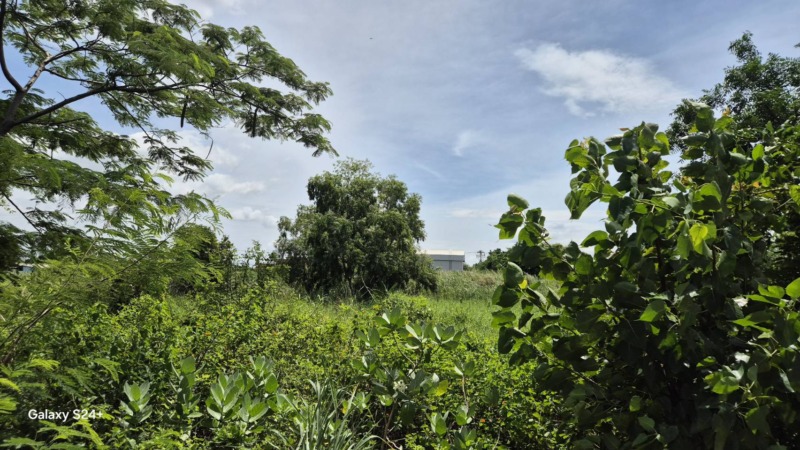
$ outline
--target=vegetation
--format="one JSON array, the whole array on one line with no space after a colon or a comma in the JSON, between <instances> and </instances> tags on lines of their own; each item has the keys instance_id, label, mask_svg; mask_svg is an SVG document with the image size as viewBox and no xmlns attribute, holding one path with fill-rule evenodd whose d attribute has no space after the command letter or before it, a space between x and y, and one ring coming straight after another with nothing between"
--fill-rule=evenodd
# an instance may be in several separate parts
<instances>
[{"instance_id":1,"label":"vegetation","mask_svg":"<svg viewBox=\"0 0 800 450\"><path fill-rule=\"evenodd\" d=\"M519 260L538 269L532 274L559 281L560 287L543 294L530 284L517 264L509 263L493 301L503 309L493 314L500 327L498 346L502 353L511 353L511 362L535 361L538 367L531 373L541 387L559 392L573 413L569 420L579 432L572 444L578 448L786 448L800 439L794 423L799 406L796 342L800 336L800 278L784 286L774 285L765 273L769 235L787 232L783 215L800 209L800 199L792 195L800 183L800 125L788 123L779 128L740 129L729 115L715 118L710 106L694 102L696 120L686 138L682 157L688 161L679 179L673 177L662 157L670 151L669 139L652 124L643 124L602 142L595 139L572 142L565 155L575 175L566 202L574 218L598 200L609 204L605 230L592 231L580 245L571 242L562 258L552 253L540 208L528 209L528 203L514 194L508 197L509 210L499 222L501 238L512 238L519 229L519 240L528 247ZM607 180L611 165L621 174L615 184ZM581 251L580 246L594 249L592 254ZM522 313L510 310L519 303Z\"/></svg>"},{"instance_id":2,"label":"vegetation","mask_svg":"<svg viewBox=\"0 0 800 450\"><path fill-rule=\"evenodd\" d=\"M508 261L508 256L506 251L499 249L490 250L487 254L486 259L475 264L473 268L476 270L481 270L498 271L505 267Z\"/></svg>"},{"instance_id":3,"label":"vegetation","mask_svg":"<svg viewBox=\"0 0 800 450\"><path fill-rule=\"evenodd\" d=\"M491 448L496 444L518 449L552 447L567 437L543 423L528 421L531 412L548 418L556 399L538 393L526 375L527 366L511 371L499 370L507 364L491 345L492 329L462 330L463 316L486 325L490 319L486 302L394 293L369 305L359 301L350 305L315 302L275 280L232 296L210 292L191 297L141 297L113 312L102 303L46 317L44 330L19 350L20 358L4 370L2 392L8 414L0 415L0 439L8 444L43 448L62 442L92 445L93 439L110 447L179 448L210 448L248 446L259 448L349 448L350 444L378 446L403 445L411 449L450 444L457 448ZM102 411L102 418L41 422L27 418L29 409ZM474 274L447 274L451 284L467 285L476 281ZM21 288L36 281L32 277L20 279Z\"/></svg>"},{"instance_id":4,"label":"vegetation","mask_svg":"<svg viewBox=\"0 0 800 450\"><path fill-rule=\"evenodd\" d=\"M269 139L291 139L314 149L315 154L335 151L323 134L330 127L323 117L306 111L331 94L327 84L310 82L296 65L266 42L258 28L228 29L201 21L194 10L162 0L44 1L28 2L1 0L0 5L0 64L4 78L11 86L0 100L0 203L22 215L32 229L26 231L1 223L4 261L18 255L34 260L66 256L76 251L115 254L130 251L133 259L152 240L171 233L180 225L207 213L215 217L221 213L211 202L195 194L171 195L163 186L172 176L199 180L211 167L209 161L181 144L176 128L186 125L202 133L225 120L233 121L251 135ZM93 116L72 108L89 98L104 104L118 124L141 135L141 141L103 129ZM44 206L25 210L11 199L14 192L26 192ZM44 92L37 87L48 78L61 92ZM7 61L11 57L22 60L27 67L17 73ZM268 79L288 91L258 86ZM85 228L76 227L74 218L91 225ZM75 214L63 205L79 206ZM57 201L63 206L45 209ZM26 79L20 77L29 70L33 73ZM140 246L127 245L138 239Z\"/></svg>"},{"instance_id":5,"label":"vegetation","mask_svg":"<svg viewBox=\"0 0 800 450\"><path fill-rule=\"evenodd\" d=\"M772 53L763 58L752 39L752 34L748 32L730 44L729 50L737 59L738 65L726 69L724 80L703 94L698 100L735 118L739 128L752 130L755 135L748 138L752 142L758 142L760 129L773 131L779 126L795 124L800 116L800 58L786 57ZM766 263L769 277L782 286L800 277L800 236L796 233L800 226L800 214L790 208L777 219L787 223L775 228L782 231L770 237L769 246L770 257ZM675 149L684 150L688 147L685 140L696 117L696 111L689 102L684 102L673 111L675 119L666 132ZM782 201L787 200L784 194Z\"/></svg>"},{"instance_id":6,"label":"vegetation","mask_svg":"<svg viewBox=\"0 0 800 450\"><path fill-rule=\"evenodd\" d=\"M295 140L319 152L336 153L323 135L330 125L309 109L331 93L326 84L310 82L292 61L275 52L256 28L226 29L201 21L194 11L159 0L0 1L0 67L11 88L0 101L0 201L29 222L29 231L0 222L0 446L5 448L384 449L784 449L797 447L800 406L800 284L796 236L800 206L800 124L797 119L797 61L772 55L763 61L747 34L730 47L741 61L704 100L680 106L670 137L646 122L607 140L573 140L565 154L574 175L566 203L574 219L597 201L608 203L604 228L566 246L549 243L542 212L514 194L499 224L500 237L519 241L507 251L494 250L474 271L436 273L415 251L425 234L420 214L421 199L396 178L376 175L367 161L347 160L308 181L309 205L299 207L296 219L282 218L276 252L268 255L258 242L240 254L217 227L224 211L198 194L172 195L166 188L172 176L199 179L211 168L207 160L180 145L176 128L186 125L202 133L229 119L254 136ZM135 139L103 129L93 117L73 107L91 97L108 107L117 123L144 136L144 153ZM31 194L46 208L22 209L11 199L16 191ZM36 89L44 76L66 87L62 98ZM34 73L28 80L19 80L7 58L20 58ZM663 157L678 147L686 164L673 174ZM20 260L37 263L31 274L12 274ZM609 181L611 166L620 174L616 182Z\"/></svg>"},{"instance_id":7,"label":"vegetation","mask_svg":"<svg viewBox=\"0 0 800 450\"><path fill-rule=\"evenodd\" d=\"M428 263L417 254L416 244L425 238L424 225L419 216L421 197L417 194L408 194L406 185L392 176L384 178L370 172L372 167L369 162L349 159L337 164L335 170L310 178L308 185L308 193L313 205L299 207L295 221L285 217L279 223L280 236L276 244L279 261L289 267L289 280L301 285L309 292L328 292L336 290L361 297L370 295L373 291L407 287L411 282L428 289L433 287L434 278Z\"/></svg>"}]
</instances>

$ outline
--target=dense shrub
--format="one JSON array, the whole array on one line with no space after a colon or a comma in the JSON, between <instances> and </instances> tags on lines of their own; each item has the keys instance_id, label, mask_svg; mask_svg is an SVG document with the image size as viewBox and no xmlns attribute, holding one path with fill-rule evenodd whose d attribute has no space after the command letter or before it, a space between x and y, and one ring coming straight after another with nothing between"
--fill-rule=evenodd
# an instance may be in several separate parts
<instances>
[{"instance_id":1,"label":"dense shrub","mask_svg":"<svg viewBox=\"0 0 800 450\"><path fill-rule=\"evenodd\" d=\"M596 200L609 203L605 229L591 232L581 244L571 243L561 255L550 249L541 209L528 209L528 203L514 194L508 197L509 210L500 221L501 237L510 238L519 230L519 240L527 247L519 257L539 277L556 279L562 284L543 293L533 288L520 267L510 262L493 302L502 308L493 315L500 328L498 348L515 362L536 361L531 376L540 388L559 392L571 427L577 431L569 444L576 448L654 448L777 449L795 445L800 439L796 425L800 412L798 339L800 335L800 278L787 285L775 285L766 272L770 237L787 231L786 214L800 210L800 127L789 123L778 129L738 129L730 116L715 118L710 107L694 103L696 119L682 156L688 161L677 178L666 169L670 143L654 124L643 124L605 141L573 141L565 155L575 175L566 202L575 219ZM607 180L611 165L621 174L616 184Z\"/></svg>"}]
</instances>

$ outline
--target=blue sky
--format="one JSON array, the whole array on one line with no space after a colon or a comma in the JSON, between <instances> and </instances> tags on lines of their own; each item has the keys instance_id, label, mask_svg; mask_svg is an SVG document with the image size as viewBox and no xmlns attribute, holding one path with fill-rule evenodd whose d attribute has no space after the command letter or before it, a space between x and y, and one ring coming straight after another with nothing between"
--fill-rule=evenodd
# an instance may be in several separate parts
<instances>
[{"instance_id":1,"label":"blue sky","mask_svg":"<svg viewBox=\"0 0 800 450\"><path fill-rule=\"evenodd\" d=\"M511 241L499 241L492 225L505 209L505 196L512 191L544 209L551 235L558 241L579 240L598 226L604 212L595 207L580 221L569 221L563 201L571 174L562 153L572 138L606 137L643 120L667 125L670 111L683 97L692 97L721 80L724 68L735 62L727 52L728 43L749 29L761 51L797 57L799 2L691 1L636 1L408 0L402 1L306 0L191 0L186 2L211 22L226 26L258 25L279 52L293 59L313 80L330 82L334 95L317 109L334 124L330 138L342 156L372 160L378 173L395 175L423 197L422 215L428 236L422 248L457 249L471 252L509 246ZM240 249L257 239L269 247L277 235L276 218L294 215L298 204L307 203L305 184L310 176L333 167L333 157L314 158L299 145L250 139L231 126L213 131L215 171L202 183L178 183L175 190L195 189L217 198L235 217L223 226ZM209 144L185 130L186 141L204 154Z\"/></svg>"}]
</instances>

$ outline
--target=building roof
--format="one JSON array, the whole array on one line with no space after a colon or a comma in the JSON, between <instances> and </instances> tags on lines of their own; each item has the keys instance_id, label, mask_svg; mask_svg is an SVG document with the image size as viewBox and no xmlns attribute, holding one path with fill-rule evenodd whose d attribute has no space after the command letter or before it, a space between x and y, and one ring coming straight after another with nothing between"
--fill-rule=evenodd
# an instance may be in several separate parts
<instances>
[{"instance_id":1,"label":"building roof","mask_svg":"<svg viewBox=\"0 0 800 450\"><path fill-rule=\"evenodd\" d=\"M419 251L419 253L427 255L437 255L458 256L465 256L465 251L457 250L426 250L424 249Z\"/></svg>"}]
</instances>

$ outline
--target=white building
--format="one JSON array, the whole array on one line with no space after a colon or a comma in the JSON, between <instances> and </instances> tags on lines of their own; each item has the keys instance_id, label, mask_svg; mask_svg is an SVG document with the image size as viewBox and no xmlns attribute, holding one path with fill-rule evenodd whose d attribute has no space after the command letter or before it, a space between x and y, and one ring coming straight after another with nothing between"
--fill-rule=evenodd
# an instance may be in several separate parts
<instances>
[{"instance_id":1,"label":"white building","mask_svg":"<svg viewBox=\"0 0 800 450\"><path fill-rule=\"evenodd\" d=\"M424 255L432 259L434 268L446 271L464 271L465 256L465 252L457 250L421 250L419 253Z\"/></svg>"}]
</instances>

